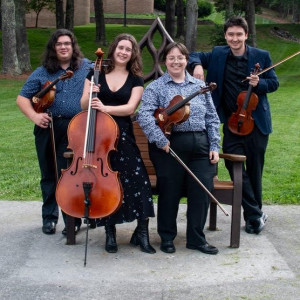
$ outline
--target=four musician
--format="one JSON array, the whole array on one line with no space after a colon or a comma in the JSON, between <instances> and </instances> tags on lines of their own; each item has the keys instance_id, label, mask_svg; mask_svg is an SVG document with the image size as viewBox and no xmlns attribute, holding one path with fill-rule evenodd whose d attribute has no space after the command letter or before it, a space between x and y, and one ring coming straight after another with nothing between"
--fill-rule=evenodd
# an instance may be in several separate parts
<instances>
[{"instance_id":1,"label":"four musician","mask_svg":"<svg viewBox=\"0 0 300 300\"><path fill-rule=\"evenodd\" d=\"M110 157L111 166L114 171L119 171L121 181L123 189L123 199L121 207L113 214L97 221L97 226L105 226L106 238L106 243L105 248L107 252L114 253L118 251L116 236L116 224L137 220L137 226L131 238L130 243L134 245L139 245L142 251L148 253L152 254L156 252L149 242L149 236L148 229L149 217L154 217L154 211L152 199L151 184L138 148L135 141L132 123L130 116L134 113L140 101L143 91L142 62L138 45L134 37L129 34L120 34L115 39L110 46L107 57L109 60L108 66L105 72L101 72L98 79L99 85L93 85L93 92L97 92L97 97L92 99L91 106L95 109L113 116L119 127L120 135L117 147L117 151L112 153ZM87 109L89 102L89 95L91 80L94 71L90 71L85 82L84 89L81 101L81 105L83 109Z\"/></svg>"},{"instance_id":2,"label":"four musician","mask_svg":"<svg viewBox=\"0 0 300 300\"><path fill-rule=\"evenodd\" d=\"M243 169L243 188L242 205L244 210L245 228L246 232L252 234L254 233L259 234L264 227L268 216L262 212L262 176L264 164L265 154L269 136L272 130L270 107L267 97L267 93L276 91L279 85L274 69L271 69L260 76L256 75L250 75L257 63L264 69L272 65L270 56L267 51L251 47L245 44L248 37L248 26L245 20L241 17L233 17L228 19L224 26L224 33L228 46L218 46L213 48L212 52L194 52L190 54L189 66L193 69L193 75L198 78L204 79L204 74L203 69L207 69L206 81L212 81L217 83L217 88L212 94L215 106L222 123L224 123L223 130L223 152L244 155L247 157L246 164ZM237 110L237 98L240 92L248 89L249 84L253 86L253 90L259 99L257 107L253 112L254 124L254 128L252 132L245 136L240 136L233 133L228 129L228 120L232 113ZM232 176L232 163L226 160L226 166ZM247 77L248 81L242 81Z\"/></svg>"},{"instance_id":3,"label":"four musician","mask_svg":"<svg viewBox=\"0 0 300 300\"><path fill-rule=\"evenodd\" d=\"M181 196L187 196L187 215L186 248L197 250L209 254L217 254L219 249L208 244L203 231L207 217L210 199L203 189L168 152L170 147L183 161L206 187L210 191L213 187L213 178L216 173L216 164L219 159L219 144L220 140L219 129L220 123L210 93L198 95L190 101L190 117L184 122L174 126L169 140L155 123L154 112L160 107L167 107L172 99L177 95L188 96L198 90L201 86L205 86L204 82L191 76L186 70L189 55L187 49L183 44L174 42L166 46L162 59L168 70L161 77L148 85L144 92L138 116L138 121L149 141L149 154L156 171L158 192L157 229L161 239L160 249L167 253L175 252L174 240L177 234L176 220Z\"/></svg>"},{"instance_id":4,"label":"four musician","mask_svg":"<svg viewBox=\"0 0 300 300\"><path fill-rule=\"evenodd\" d=\"M92 67L88 60L83 57L76 39L73 33L65 29L59 29L53 33L48 42L44 55L42 66L38 67L28 78L17 98L17 104L26 117L28 118L35 124L34 129L35 142L41 175L40 184L43 198L42 213L42 231L46 234L54 234L56 231L56 226L59 214L55 197L56 183L56 178L49 126L49 123L53 121L58 176L60 176L61 169L66 169L67 165L67 160L63 157L63 153L67 150L68 141L67 136L67 129L71 118L81 111L80 102L84 81L90 67ZM73 71L73 76L69 79L57 82L56 86L55 99L48 109L54 119L52 120L47 111L38 114L33 108L31 100L37 93L41 91L44 84L48 81L53 81L66 72L67 69ZM76 219L75 224L75 229L78 233L81 225L81 219ZM66 234L65 228L62 234Z\"/></svg>"},{"instance_id":5,"label":"four musician","mask_svg":"<svg viewBox=\"0 0 300 300\"><path fill-rule=\"evenodd\" d=\"M177 233L176 220L181 197L187 196L187 213L186 248L209 254L218 254L218 249L207 242L204 231L210 201L207 194L202 188L169 153L171 148L176 153L204 185L210 191L213 187L213 178L216 172L216 164L219 160L220 124L219 116L224 125L223 152L247 155L247 160L243 172L243 197L242 202L246 224L246 232L259 234L264 227L268 216L262 212L262 177L264 158L269 136L272 130L270 111L266 93L275 91L279 85L275 72L271 69L259 77L250 73L257 62L263 70L271 65L269 52L247 46L248 28L246 21L240 17L232 17L224 24L224 33L228 46L217 46L210 52L194 52L189 55L187 48L181 43L171 43L165 47L162 60L167 70L163 76L149 84L143 92L142 65L139 47L134 37L129 34L121 34L115 38L108 51L109 64L105 72L101 72L97 81L99 85L92 85L92 92L97 93L97 97L90 98L91 79L94 74L88 61L84 59L73 33L64 29L60 29L53 33L48 43L42 66L36 69L29 77L17 98L17 103L20 109L35 125L34 131L36 148L41 172L41 187L43 199L42 214L43 225L42 229L45 234L55 234L58 217L58 209L55 197L56 182L50 142L49 123L53 121L58 172L68 166L63 154L67 149L67 128L71 118L83 109L87 109L91 100L91 108L112 115L120 130L117 151L112 153L110 160L112 169L119 172L124 195L121 208L110 216L97 220L97 226L105 226L106 238L105 250L110 253L118 252L116 236L116 224L137 220L137 226L129 243L140 246L142 251L151 254L157 252L150 244L148 231L149 217L154 217L154 212L150 182L138 148L135 141L130 115L134 113L142 97L142 103L138 113L138 121L149 141L149 152L156 171L158 194L157 231L161 239L160 249L164 252L173 254L176 250L174 243ZM190 112L186 121L174 125L170 137L166 136L155 120L154 113L160 107L166 108L177 94L186 97L205 86L203 69L208 69L206 82L217 82L217 90L199 95L190 100ZM234 135L228 128L227 120L236 109L236 100L239 93L247 88L250 83L259 98L259 103L253 114L255 124L254 129L250 134L243 136ZM38 113L33 109L31 100L42 88L45 81L52 81L68 69L74 72L73 78L56 83L55 100L46 112ZM81 219L76 219L76 233L81 225ZM232 165L226 161L226 166L232 176ZM186 70L187 64L193 71L194 78Z\"/></svg>"}]
</instances>

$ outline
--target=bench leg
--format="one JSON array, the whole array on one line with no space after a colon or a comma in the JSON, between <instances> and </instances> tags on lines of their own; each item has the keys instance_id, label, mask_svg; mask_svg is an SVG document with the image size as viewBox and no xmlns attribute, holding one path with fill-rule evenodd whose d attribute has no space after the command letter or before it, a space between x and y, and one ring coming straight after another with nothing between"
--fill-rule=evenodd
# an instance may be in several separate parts
<instances>
[{"instance_id":1,"label":"bench leg","mask_svg":"<svg viewBox=\"0 0 300 300\"><path fill-rule=\"evenodd\" d=\"M75 231L75 218L71 216L67 215L66 216L66 229L67 233L66 237L67 239L66 244L68 245L72 245L76 244Z\"/></svg>"},{"instance_id":2,"label":"bench leg","mask_svg":"<svg viewBox=\"0 0 300 300\"><path fill-rule=\"evenodd\" d=\"M217 229L216 225L217 221L217 207L216 203L212 202L210 204L210 214L209 223L209 227L208 229L213 231Z\"/></svg>"},{"instance_id":3,"label":"bench leg","mask_svg":"<svg viewBox=\"0 0 300 300\"><path fill-rule=\"evenodd\" d=\"M241 219L241 200L240 202L241 197L236 197L236 195L234 195L232 207L232 211L231 230L231 234L230 247L235 248L239 248L240 243L240 239Z\"/></svg>"}]
</instances>

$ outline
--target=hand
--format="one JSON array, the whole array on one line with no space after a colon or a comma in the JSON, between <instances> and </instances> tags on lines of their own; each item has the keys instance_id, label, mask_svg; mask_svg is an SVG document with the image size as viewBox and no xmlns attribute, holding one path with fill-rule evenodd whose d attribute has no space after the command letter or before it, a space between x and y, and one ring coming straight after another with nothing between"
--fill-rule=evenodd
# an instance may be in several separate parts
<instances>
[{"instance_id":1,"label":"hand","mask_svg":"<svg viewBox=\"0 0 300 300\"><path fill-rule=\"evenodd\" d=\"M258 75L254 75L252 74L248 77L246 78L249 80L249 84L253 86L254 87L256 87L258 85L259 81L259 77Z\"/></svg>"},{"instance_id":2,"label":"hand","mask_svg":"<svg viewBox=\"0 0 300 300\"><path fill-rule=\"evenodd\" d=\"M163 148L162 146L162 150L163 150L167 153L169 153L169 150L170 146L169 148L170 142L168 142Z\"/></svg>"},{"instance_id":3,"label":"hand","mask_svg":"<svg viewBox=\"0 0 300 300\"><path fill-rule=\"evenodd\" d=\"M51 121L51 117L46 113L36 113L36 114L33 120L36 125L40 127L45 129L45 127L46 129Z\"/></svg>"},{"instance_id":4,"label":"hand","mask_svg":"<svg viewBox=\"0 0 300 300\"><path fill-rule=\"evenodd\" d=\"M95 93L99 93L100 91L100 84L96 85L97 84L93 84L92 92Z\"/></svg>"},{"instance_id":5,"label":"hand","mask_svg":"<svg viewBox=\"0 0 300 300\"><path fill-rule=\"evenodd\" d=\"M92 99L91 103L91 107L98 110L102 112L106 112L107 114L107 109L106 107L101 101L98 97L96 97Z\"/></svg>"},{"instance_id":6,"label":"hand","mask_svg":"<svg viewBox=\"0 0 300 300\"><path fill-rule=\"evenodd\" d=\"M210 151L209 153L209 157L210 161L212 164L216 164L219 160L219 153L215 151Z\"/></svg>"},{"instance_id":7,"label":"hand","mask_svg":"<svg viewBox=\"0 0 300 300\"><path fill-rule=\"evenodd\" d=\"M205 77L204 79L204 71L202 65L196 65L193 72L193 76L196 78L200 79L204 81Z\"/></svg>"}]
</instances>

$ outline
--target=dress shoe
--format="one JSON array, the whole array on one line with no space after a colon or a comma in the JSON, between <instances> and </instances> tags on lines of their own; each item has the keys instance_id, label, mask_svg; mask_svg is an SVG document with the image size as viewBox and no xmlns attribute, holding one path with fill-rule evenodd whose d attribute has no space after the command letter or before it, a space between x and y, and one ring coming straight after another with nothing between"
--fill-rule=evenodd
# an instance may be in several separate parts
<instances>
[{"instance_id":1,"label":"dress shoe","mask_svg":"<svg viewBox=\"0 0 300 300\"><path fill-rule=\"evenodd\" d=\"M186 248L194 250L198 250L206 254L209 254L214 255L218 253L218 249L215 247L207 243L203 245L195 246L187 244L186 247Z\"/></svg>"},{"instance_id":2,"label":"dress shoe","mask_svg":"<svg viewBox=\"0 0 300 300\"><path fill-rule=\"evenodd\" d=\"M47 224L43 225L42 229L43 233L48 234L55 234L56 230L56 223L54 222L48 222Z\"/></svg>"},{"instance_id":3,"label":"dress shoe","mask_svg":"<svg viewBox=\"0 0 300 300\"><path fill-rule=\"evenodd\" d=\"M252 225L250 220L247 220L245 226L245 231L250 234L254 234L254 230L253 225Z\"/></svg>"},{"instance_id":4,"label":"dress shoe","mask_svg":"<svg viewBox=\"0 0 300 300\"><path fill-rule=\"evenodd\" d=\"M75 235L80 231L80 227L82 226L75 226ZM62 231L63 236L64 235L67 235L67 231L66 226Z\"/></svg>"},{"instance_id":5,"label":"dress shoe","mask_svg":"<svg viewBox=\"0 0 300 300\"><path fill-rule=\"evenodd\" d=\"M161 244L160 248L161 250L162 251L166 253L174 253L176 251L175 247L173 243L173 241L162 241Z\"/></svg>"},{"instance_id":6,"label":"dress shoe","mask_svg":"<svg viewBox=\"0 0 300 300\"><path fill-rule=\"evenodd\" d=\"M268 218L268 215L267 215L263 213L261 217L253 221L252 222L253 227L254 231L254 233L258 234L262 231L265 226L265 224Z\"/></svg>"},{"instance_id":7,"label":"dress shoe","mask_svg":"<svg viewBox=\"0 0 300 300\"><path fill-rule=\"evenodd\" d=\"M89 228L91 229L95 229L97 227L96 220L97 219L90 219L89 217ZM84 220L84 224L87 224L87 220L85 218Z\"/></svg>"}]
</instances>

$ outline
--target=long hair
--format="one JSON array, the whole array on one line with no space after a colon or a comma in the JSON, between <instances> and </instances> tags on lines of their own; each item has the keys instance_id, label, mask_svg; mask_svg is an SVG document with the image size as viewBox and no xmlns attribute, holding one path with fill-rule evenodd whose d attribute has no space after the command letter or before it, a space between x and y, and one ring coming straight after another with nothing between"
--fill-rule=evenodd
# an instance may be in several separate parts
<instances>
[{"instance_id":1,"label":"long hair","mask_svg":"<svg viewBox=\"0 0 300 300\"><path fill-rule=\"evenodd\" d=\"M72 70L76 70L79 66L83 57L83 56L82 52L81 52L78 44L76 38L72 32L66 29L57 29L52 35L49 40L44 53L43 58L42 65L47 69L49 73L56 73L60 68L60 64L57 58L56 50L55 49L55 45L57 41L60 36L69 36L71 40L72 44L73 53L71 58L70 67Z\"/></svg>"},{"instance_id":2,"label":"long hair","mask_svg":"<svg viewBox=\"0 0 300 300\"><path fill-rule=\"evenodd\" d=\"M130 59L127 64L126 69L132 73L133 75L138 76L136 75L142 76L142 60L139 47L135 38L131 34L123 33L124 34L119 34L114 40L110 46L108 52L107 58L109 59L107 68L106 69L106 73L110 73L115 67L114 53L116 48L117 48L118 43L123 40L127 40L131 42L132 46L132 54Z\"/></svg>"}]
</instances>

